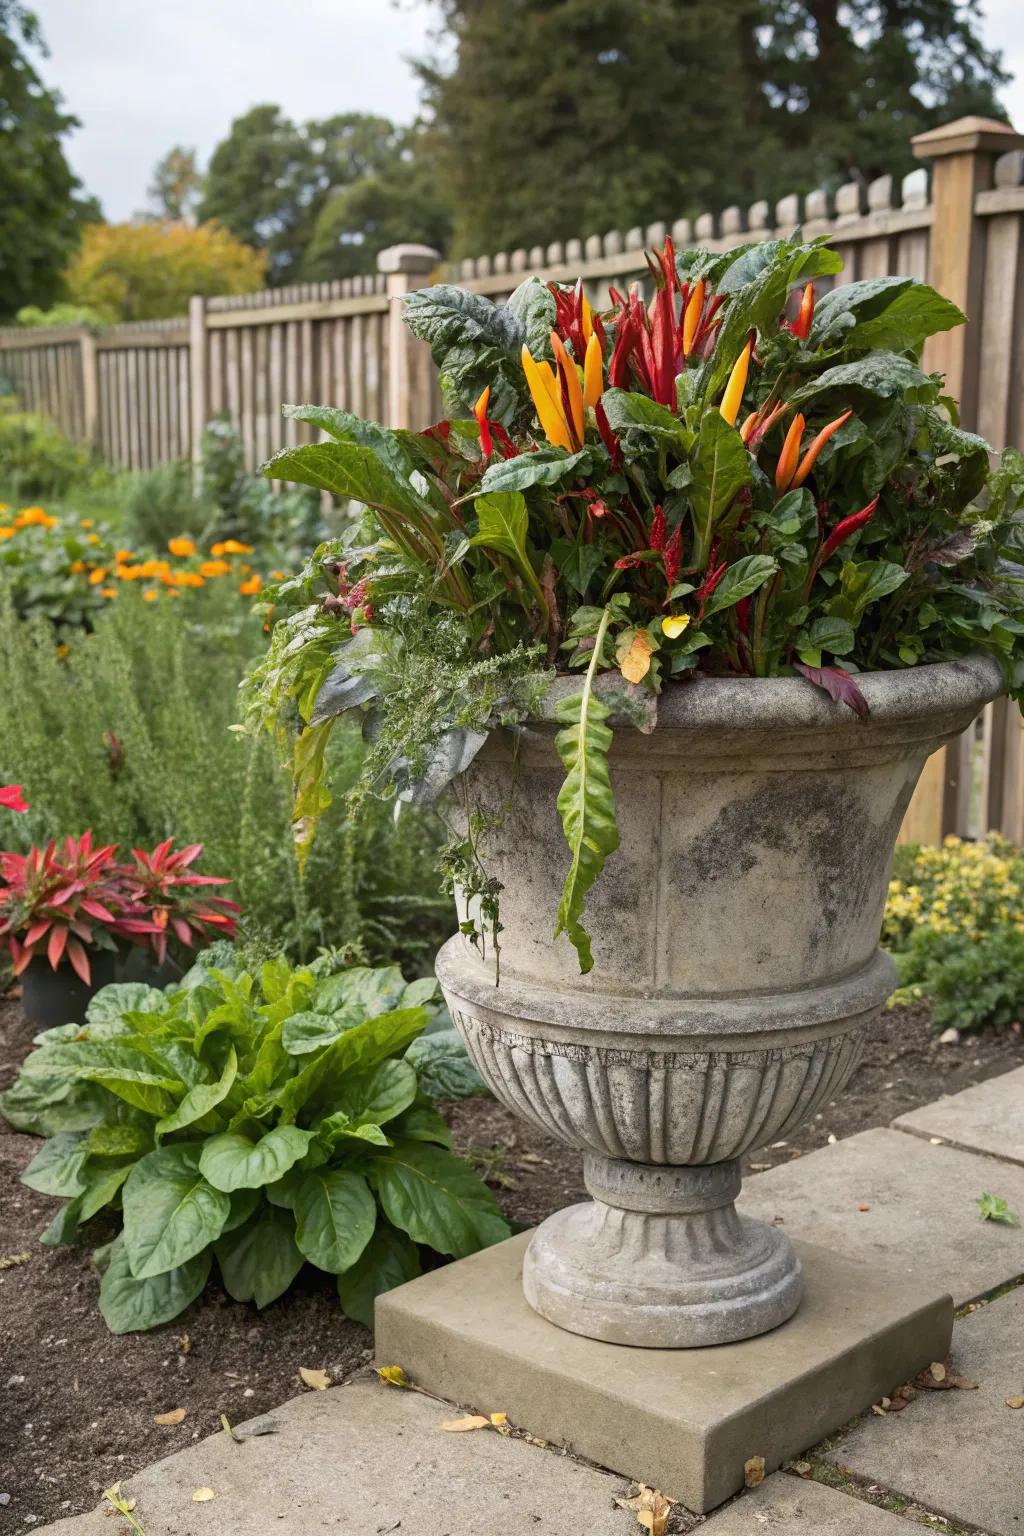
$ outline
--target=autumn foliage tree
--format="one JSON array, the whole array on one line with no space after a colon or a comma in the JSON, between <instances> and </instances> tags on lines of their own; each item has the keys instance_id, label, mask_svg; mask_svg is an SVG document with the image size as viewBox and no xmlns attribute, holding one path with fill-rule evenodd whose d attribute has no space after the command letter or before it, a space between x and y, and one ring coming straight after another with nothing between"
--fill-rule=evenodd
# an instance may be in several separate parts
<instances>
[{"instance_id":1,"label":"autumn foliage tree","mask_svg":"<svg viewBox=\"0 0 1024 1536\"><path fill-rule=\"evenodd\" d=\"M242 294L257 291L266 283L267 256L246 245L218 224L208 223L193 228L179 222L145 222L88 226L66 276L69 299L97 311L108 323L168 318L185 314L190 295Z\"/></svg>"}]
</instances>

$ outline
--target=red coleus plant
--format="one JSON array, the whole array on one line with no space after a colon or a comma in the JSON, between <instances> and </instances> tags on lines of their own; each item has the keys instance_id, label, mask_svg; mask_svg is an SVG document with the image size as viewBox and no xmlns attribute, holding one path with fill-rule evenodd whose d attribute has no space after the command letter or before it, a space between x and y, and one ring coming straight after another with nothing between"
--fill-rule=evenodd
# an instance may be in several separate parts
<instances>
[{"instance_id":1,"label":"red coleus plant","mask_svg":"<svg viewBox=\"0 0 1024 1536\"><path fill-rule=\"evenodd\" d=\"M2 853L0 859L0 939L8 946L16 976L34 959L45 957L54 970L65 959L87 985L91 979L89 948L114 948L117 937L135 942L152 928L127 871L117 863L115 845L93 848L91 831L78 839L69 837L60 845L53 839L44 849L32 848L28 854Z\"/></svg>"},{"instance_id":2,"label":"red coleus plant","mask_svg":"<svg viewBox=\"0 0 1024 1536\"><path fill-rule=\"evenodd\" d=\"M203 844L193 844L179 850L173 849L173 840L167 839L148 854L140 849L133 849L132 878L152 926L142 940L154 950L160 964L165 959L171 934L186 948L203 947L217 938L235 938L239 904L222 897L202 893L203 888L228 884L227 878L198 874L189 869L202 852Z\"/></svg>"},{"instance_id":3,"label":"red coleus plant","mask_svg":"<svg viewBox=\"0 0 1024 1536\"><path fill-rule=\"evenodd\" d=\"M26 812L29 808L23 796L21 784L13 784L11 785L0 785L0 808L8 809L18 812Z\"/></svg>"}]
</instances>

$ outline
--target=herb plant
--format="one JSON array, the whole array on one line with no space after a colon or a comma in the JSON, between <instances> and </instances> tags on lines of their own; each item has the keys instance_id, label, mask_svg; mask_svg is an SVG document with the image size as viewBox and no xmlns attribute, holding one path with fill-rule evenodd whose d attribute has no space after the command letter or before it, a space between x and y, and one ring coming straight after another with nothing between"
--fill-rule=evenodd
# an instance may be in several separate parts
<instances>
[{"instance_id":1,"label":"herb plant","mask_svg":"<svg viewBox=\"0 0 1024 1536\"><path fill-rule=\"evenodd\" d=\"M478 1082L451 1028L419 1038L433 1016L434 979L405 983L397 966L375 970L360 967L324 976L275 960L255 975L198 964L170 994L130 983L103 988L91 1001L86 1023L44 1032L0 1106L12 1125L50 1138L22 1176L28 1187L66 1200L42 1239L49 1244L68 1242L100 1211L118 1212L121 1230L99 1253L101 1312L114 1333L152 1328L175 1317L202 1292L215 1262L231 1297L265 1306L286 1291L306 1261L336 1277L343 1310L369 1325L375 1295L420 1272L422 1250L460 1257L509 1235L491 1191L451 1149L451 1136L429 1092L476 1091Z\"/></svg>"},{"instance_id":2,"label":"herb plant","mask_svg":"<svg viewBox=\"0 0 1024 1536\"><path fill-rule=\"evenodd\" d=\"M842 260L824 241L795 237L718 253L664 249L649 259L653 297L612 293L612 309L598 315L582 290L527 279L503 305L445 284L408 296L406 323L432 347L449 416L424 432L392 431L324 406L286 407L286 413L324 431L327 440L279 452L264 472L326 490L366 509L351 540L320 547L304 571L272 592L279 618L268 657L249 682L250 717L280 730L300 724L294 755L297 835L308 838L326 798L321 771L328 734L340 713L362 710L370 739L363 789L425 800L465 769L494 727L554 715L567 779L558 801L569 846L569 868L558 916L588 970L591 952L582 920L585 895L618 842L607 753L619 720L652 727L656 695L666 683L710 677L803 677L861 715L868 711L858 674L946 660L980 649L1000 657L1012 692L1024 690L1022 574L1024 461L1010 452L990 479L987 444L961 429L940 378L920 369L924 339L964 321L954 304L907 276L828 287ZM544 696L559 671L582 679L555 707Z\"/></svg>"}]
</instances>

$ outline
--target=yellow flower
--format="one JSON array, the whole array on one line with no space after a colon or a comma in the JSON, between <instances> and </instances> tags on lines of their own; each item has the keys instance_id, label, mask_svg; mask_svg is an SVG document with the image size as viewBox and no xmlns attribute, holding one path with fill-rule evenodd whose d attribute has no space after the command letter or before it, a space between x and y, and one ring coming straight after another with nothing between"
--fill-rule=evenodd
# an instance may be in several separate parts
<instances>
[{"instance_id":1,"label":"yellow flower","mask_svg":"<svg viewBox=\"0 0 1024 1536\"><path fill-rule=\"evenodd\" d=\"M690 615L672 615L663 617L661 623L663 633L670 639L676 638L683 633L690 623Z\"/></svg>"},{"instance_id":2,"label":"yellow flower","mask_svg":"<svg viewBox=\"0 0 1024 1536\"><path fill-rule=\"evenodd\" d=\"M86 563L80 559L72 562L69 569L72 574L80 574L85 572L87 568Z\"/></svg>"},{"instance_id":3,"label":"yellow flower","mask_svg":"<svg viewBox=\"0 0 1024 1536\"><path fill-rule=\"evenodd\" d=\"M231 571L230 562L220 559L212 559L201 562L199 569L200 574L207 578L211 578L226 574Z\"/></svg>"},{"instance_id":4,"label":"yellow flower","mask_svg":"<svg viewBox=\"0 0 1024 1536\"><path fill-rule=\"evenodd\" d=\"M0 540L6 540L15 537L16 529L12 527L4 526L0 528Z\"/></svg>"},{"instance_id":5,"label":"yellow flower","mask_svg":"<svg viewBox=\"0 0 1024 1536\"><path fill-rule=\"evenodd\" d=\"M254 573L251 577L241 583L239 587L239 592L246 596L259 594L261 587L261 579L258 573Z\"/></svg>"},{"instance_id":6,"label":"yellow flower","mask_svg":"<svg viewBox=\"0 0 1024 1536\"><path fill-rule=\"evenodd\" d=\"M80 526L85 529L92 529L94 526L94 520L85 518L80 520Z\"/></svg>"},{"instance_id":7,"label":"yellow flower","mask_svg":"<svg viewBox=\"0 0 1024 1536\"><path fill-rule=\"evenodd\" d=\"M146 602L153 602L157 600L159 595L158 591L153 588L147 588L143 594L143 600Z\"/></svg>"},{"instance_id":8,"label":"yellow flower","mask_svg":"<svg viewBox=\"0 0 1024 1536\"><path fill-rule=\"evenodd\" d=\"M94 534L88 534L86 541L89 545L94 546L100 545L102 541L99 535ZM48 526L52 526L51 522ZM55 523L56 519L53 520Z\"/></svg>"},{"instance_id":9,"label":"yellow flower","mask_svg":"<svg viewBox=\"0 0 1024 1536\"><path fill-rule=\"evenodd\" d=\"M59 522L58 518L46 513L44 509L37 506L32 506L21 510L15 519L14 526L18 528L33 526L41 526L47 528L53 528Z\"/></svg>"},{"instance_id":10,"label":"yellow flower","mask_svg":"<svg viewBox=\"0 0 1024 1536\"><path fill-rule=\"evenodd\" d=\"M115 551L115 559L118 563L133 562L136 558L131 550L123 549L119 549Z\"/></svg>"},{"instance_id":11,"label":"yellow flower","mask_svg":"<svg viewBox=\"0 0 1024 1536\"><path fill-rule=\"evenodd\" d=\"M253 547L233 539L216 542L211 547L210 553L215 557L220 557L226 554L248 554L253 552Z\"/></svg>"},{"instance_id":12,"label":"yellow flower","mask_svg":"<svg viewBox=\"0 0 1024 1536\"><path fill-rule=\"evenodd\" d=\"M167 579L173 586L178 587L200 588L205 586L205 580L198 572L181 571L171 573Z\"/></svg>"},{"instance_id":13,"label":"yellow flower","mask_svg":"<svg viewBox=\"0 0 1024 1536\"><path fill-rule=\"evenodd\" d=\"M146 578L162 578L170 572L170 566L166 560L160 559L158 560L148 560L137 566L138 576Z\"/></svg>"},{"instance_id":14,"label":"yellow flower","mask_svg":"<svg viewBox=\"0 0 1024 1536\"><path fill-rule=\"evenodd\" d=\"M106 568L102 567L98 567L91 571L88 577L88 584L95 586L100 585L106 580L107 574Z\"/></svg>"},{"instance_id":15,"label":"yellow flower","mask_svg":"<svg viewBox=\"0 0 1024 1536\"><path fill-rule=\"evenodd\" d=\"M185 558L194 554L196 546L194 542L190 537L182 535L171 539L167 546L170 553L176 557Z\"/></svg>"},{"instance_id":16,"label":"yellow flower","mask_svg":"<svg viewBox=\"0 0 1024 1536\"><path fill-rule=\"evenodd\" d=\"M70 646L66 643L61 642L56 648L56 653L59 659L64 659L70 652Z\"/></svg>"}]
</instances>

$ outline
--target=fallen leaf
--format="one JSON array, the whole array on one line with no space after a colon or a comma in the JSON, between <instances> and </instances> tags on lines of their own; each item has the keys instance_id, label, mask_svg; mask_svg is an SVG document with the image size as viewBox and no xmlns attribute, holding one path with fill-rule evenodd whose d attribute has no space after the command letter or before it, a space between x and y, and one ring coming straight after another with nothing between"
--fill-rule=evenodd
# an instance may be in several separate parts
<instances>
[{"instance_id":1,"label":"fallen leaf","mask_svg":"<svg viewBox=\"0 0 1024 1536\"><path fill-rule=\"evenodd\" d=\"M187 1413L186 1408L179 1407L167 1412L154 1416L153 1422L157 1425L164 1426L168 1426L180 1424L185 1418Z\"/></svg>"},{"instance_id":2,"label":"fallen leaf","mask_svg":"<svg viewBox=\"0 0 1024 1536\"><path fill-rule=\"evenodd\" d=\"M376 1372L382 1382L404 1388L410 1388L412 1384L406 1376L402 1367L397 1365L377 1367Z\"/></svg>"},{"instance_id":3,"label":"fallen leaf","mask_svg":"<svg viewBox=\"0 0 1024 1536\"><path fill-rule=\"evenodd\" d=\"M222 1413L220 1416L220 1422L223 1429L233 1441L238 1442L239 1438L236 1434L226 1415Z\"/></svg>"},{"instance_id":4,"label":"fallen leaf","mask_svg":"<svg viewBox=\"0 0 1024 1536\"><path fill-rule=\"evenodd\" d=\"M438 1426L441 1430L452 1432L463 1432L475 1430L489 1426L490 1420L482 1415L467 1415L462 1418L444 1421Z\"/></svg>"},{"instance_id":5,"label":"fallen leaf","mask_svg":"<svg viewBox=\"0 0 1024 1536\"><path fill-rule=\"evenodd\" d=\"M527 1443L543 1448L546 1447L548 1442L544 1439L534 1436L529 1435L525 1437Z\"/></svg>"},{"instance_id":6,"label":"fallen leaf","mask_svg":"<svg viewBox=\"0 0 1024 1536\"><path fill-rule=\"evenodd\" d=\"M499 1427L507 1424L507 1414L504 1412L497 1412L490 1415L490 1423L495 1426Z\"/></svg>"},{"instance_id":7,"label":"fallen leaf","mask_svg":"<svg viewBox=\"0 0 1024 1536\"><path fill-rule=\"evenodd\" d=\"M299 1372L300 1377L306 1386L313 1390L320 1391L325 1391L332 1385L331 1380L327 1373L323 1370L300 1367Z\"/></svg>"},{"instance_id":8,"label":"fallen leaf","mask_svg":"<svg viewBox=\"0 0 1024 1536\"><path fill-rule=\"evenodd\" d=\"M623 1498L615 1498L614 1502L622 1508L631 1510L635 1515L638 1524L654 1536L665 1536L669 1514L675 1502L659 1491L642 1484L633 1484L629 1494Z\"/></svg>"},{"instance_id":9,"label":"fallen leaf","mask_svg":"<svg viewBox=\"0 0 1024 1536\"><path fill-rule=\"evenodd\" d=\"M952 1389L969 1391L978 1389L978 1383L951 1373L947 1373L946 1385Z\"/></svg>"},{"instance_id":10,"label":"fallen leaf","mask_svg":"<svg viewBox=\"0 0 1024 1536\"><path fill-rule=\"evenodd\" d=\"M208 1487L201 1487L193 1491L192 1497L192 1501L199 1503L211 1501L217 1497L214 1490Z\"/></svg>"},{"instance_id":11,"label":"fallen leaf","mask_svg":"<svg viewBox=\"0 0 1024 1536\"><path fill-rule=\"evenodd\" d=\"M650 670L651 658L654 649L646 632L639 628L634 634L629 644L617 658L622 676L629 682L639 684Z\"/></svg>"},{"instance_id":12,"label":"fallen leaf","mask_svg":"<svg viewBox=\"0 0 1024 1536\"><path fill-rule=\"evenodd\" d=\"M1006 1405L1012 1409L1017 1410L1024 1409L1024 1395L1017 1395L1006 1398Z\"/></svg>"},{"instance_id":13,"label":"fallen leaf","mask_svg":"<svg viewBox=\"0 0 1024 1536\"><path fill-rule=\"evenodd\" d=\"M0 1270L4 1270L25 1264L31 1260L32 1256L31 1251L24 1251L8 1255L0 1259Z\"/></svg>"},{"instance_id":14,"label":"fallen leaf","mask_svg":"<svg viewBox=\"0 0 1024 1536\"><path fill-rule=\"evenodd\" d=\"M180 1351L184 1354L188 1354L191 1349L191 1339L187 1332L179 1336L178 1343Z\"/></svg>"},{"instance_id":15,"label":"fallen leaf","mask_svg":"<svg viewBox=\"0 0 1024 1536\"><path fill-rule=\"evenodd\" d=\"M886 1416L886 1410L880 1404L871 1404L871 1411L878 1416Z\"/></svg>"},{"instance_id":16,"label":"fallen leaf","mask_svg":"<svg viewBox=\"0 0 1024 1536\"><path fill-rule=\"evenodd\" d=\"M747 1488L757 1487L765 1478L765 1460L763 1456L756 1456L747 1460L744 1464L744 1483Z\"/></svg>"},{"instance_id":17,"label":"fallen leaf","mask_svg":"<svg viewBox=\"0 0 1024 1536\"><path fill-rule=\"evenodd\" d=\"M806 1479L811 1477L813 1469L811 1462L803 1460L798 1460L788 1464L790 1470L800 1477Z\"/></svg>"},{"instance_id":18,"label":"fallen leaf","mask_svg":"<svg viewBox=\"0 0 1024 1536\"><path fill-rule=\"evenodd\" d=\"M690 615L672 615L662 617L662 630L666 637L673 639L682 634L689 625L690 621Z\"/></svg>"},{"instance_id":19,"label":"fallen leaf","mask_svg":"<svg viewBox=\"0 0 1024 1536\"><path fill-rule=\"evenodd\" d=\"M858 1211L863 1213L864 1212L868 1212L871 1208L869 1204L864 1203L860 1203L858 1206Z\"/></svg>"},{"instance_id":20,"label":"fallen leaf","mask_svg":"<svg viewBox=\"0 0 1024 1536\"><path fill-rule=\"evenodd\" d=\"M945 1365L941 1362L933 1362L929 1368L929 1374L935 1382L944 1382L947 1375L947 1370Z\"/></svg>"}]
</instances>

